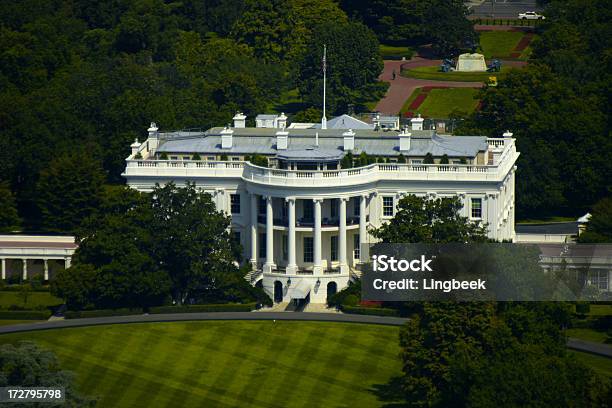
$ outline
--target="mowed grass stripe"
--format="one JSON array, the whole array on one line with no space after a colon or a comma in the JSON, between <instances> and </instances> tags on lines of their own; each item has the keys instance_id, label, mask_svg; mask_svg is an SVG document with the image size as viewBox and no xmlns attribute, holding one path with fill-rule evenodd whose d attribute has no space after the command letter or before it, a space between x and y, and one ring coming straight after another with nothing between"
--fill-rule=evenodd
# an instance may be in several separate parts
<instances>
[{"instance_id":1,"label":"mowed grass stripe","mask_svg":"<svg viewBox=\"0 0 612 408\"><path fill-rule=\"evenodd\" d=\"M348 357L350 348L346 347L346 343L355 335L352 330L345 330L341 332L331 331L324 331L334 346L328 353L322 354L316 357L318 363L324 367L328 367L328 374L332 377L336 377L341 370L344 369L344 362ZM313 381L309 388L304 390L304 397L300 405L304 407L312 407L330 405L334 405L333 402L337 403L341 401L334 392L333 387L326 383L322 383L316 373L312 373L318 381ZM326 392L321 392L322 387Z\"/></svg>"},{"instance_id":2,"label":"mowed grass stripe","mask_svg":"<svg viewBox=\"0 0 612 408\"><path fill-rule=\"evenodd\" d=\"M273 382L273 379L277 378L283 375L284 371L279 369L274 365L263 364L250 358L247 366L245 363L246 373L245 380L239 392L239 399L246 401L252 399L265 399L268 395L267 385ZM261 355L263 361L272 361L277 357L284 354L289 346L289 342L286 336L278 335L275 330L276 325L272 326L272 330L265 330L269 327L261 325L258 330L261 334L257 337L261 341L255 342L258 346L256 352Z\"/></svg>"},{"instance_id":3,"label":"mowed grass stripe","mask_svg":"<svg viewBox=\"0 0 612 408\"><path fill-rule=\"evenodd\" d=\"M168 347L172 339L167 333L161 330L151 331L152 336L148 337L148 341L141 350L154 357L150 361L154 370L161 372L167 369L168 375L176 376L176 372L172 369L175 365L180 367L182 358L186 358L186 355L176 356L176 347ZM142 405L145 401L149 402L158 401L158 396L170 392L164 387L158 387L152 390L148 387L142 387L140 392L127 392L123 394L122 404L116 404L114 405L133 406ZM183 330L180 331L180 335L183 335L192 340L191 334L186 331L187 326L183 326ZM127 387L131 386L131 383L125 386Z\"/></svg>"},{"instance_id":4,"label":"mowed grass stripe","mask_svg":"<svg viewBox=\"0 0 612 408\"><path fill-rule=\"evenodd\" d=\"M119 375L132 376L130 390L120 398L104 395L102 401L112 401L119 407L135 405L151 407L164 406L255 406L268 407L321 406L365 406L380 405L371 391L373 384L380 384L401 373L397 335L398 328L392 327L320 322L222 322L157 323L56 330L35 333L0 335L0 343L11 342L27 337L44 344L47 337L48 347L57 351L64 368L79 367L76 373L81 393L92 396L106 389L98 382L89 389L81 388L82 378L95 375L108 385L116 382ZM373 351L381 360L378 364L367 356ZM378 348L373 345L377 339L382 343L391 342ZM158 342L150 348L146 342Z\"/></svg>"}]
</instances>

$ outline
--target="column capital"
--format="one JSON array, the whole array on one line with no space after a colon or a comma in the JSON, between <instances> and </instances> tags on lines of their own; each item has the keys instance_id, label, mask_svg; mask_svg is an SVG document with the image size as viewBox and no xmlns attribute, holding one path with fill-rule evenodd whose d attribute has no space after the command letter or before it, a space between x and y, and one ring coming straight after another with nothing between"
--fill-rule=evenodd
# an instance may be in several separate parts
<instances>
[{"instance_id":1,"label":"column capital","mask_svg":"<svg viewBox=\"0 0 612 408\"><path fill-rule=\"evenodd\" d=\"M286 197L285 200L287 202L295 202L296 200L296 198L294 197Z\"/></svg>"},{"instance_id":2,"label":"column capital","mask_svg":"<svg viewBox=\"0 0 612 408\"><path fill-rule=\"evenodd\" d=\"M266 201L272 201L274 197L270 195L264 195L266 196L262 196L264 197Z\"/></svg>"},{"instance_id":3,"label":"column capital","mask_svg":"<svg viewBox=\"0 0 612 408\"><path fill-rule=\"evenodd\" d=\"M350 199L350 197L341 197L338 199L342 202L348 202Z\"/></svg>"},{"instance_id":4,"label":"column capital","mask_svg":"<svg viewBox=\"0 0 612 408\"><path fill-rule=\"evenodd\" d=\"M321 203L325 200L322 198L314 198L311 200L315 203Z\"/></svg>"},{"instance_id":5,"label":"column capital","mask_svg":"<svg viewBox=\"0 0 612 408\"><path fill-rule=\"evenodd\" d=\"M456 193L458 197L463 198L467 197L466 196L466 192L458 192Z\"/></svg>"}]
</instances>

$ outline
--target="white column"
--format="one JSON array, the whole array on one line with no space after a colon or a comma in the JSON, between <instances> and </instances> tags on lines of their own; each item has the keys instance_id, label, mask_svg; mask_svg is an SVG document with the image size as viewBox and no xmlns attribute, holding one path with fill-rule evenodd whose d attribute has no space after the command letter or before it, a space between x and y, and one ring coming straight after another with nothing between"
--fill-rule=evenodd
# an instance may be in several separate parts
<instances>
[{"instance_id":1,"label":"white column","mask_svg":"<svg viewBox=\"0 0 612 408\"><path fill-rule=\"evenodd\" d=\"M44 259L44 280L47 281L49 280L49 274L48 259Z\"/></svg>"},{"instance_id":2,"label":"white column","mask_svg":"<svg viewBox=\"0 0 612 408\"><path fill-rule=\"evenodd\" d=\"M321 225L321 205L322 199L313 199L314 205L314 218L313 254L314 262L313 269L314 273L318 273L322 271L322 248Z\"/></svg>"},{"instance_id":3,"label":"white column","mask_svg":"<svg viewBox=\"0 0 612 408\"><path fill-rule=\"evenodd\" d=\"M258 234L258 199L256 194L251 194L251 203L250 212L251 224L250 228L251 238L250 240L251 244L251 256L250 261L253 271L257 269L258 250L257 246Z\"/></svg>"},{"instance_id":4,"label":"white column","mask_svg":"<svg viewBox=\"0 0 612 408\"><path fill-rule=\"evenodd\" d=\"M288 273L293 273L297 272L296 253L296 240L295 217L295 208L296 202L295 198L287 198L288 206L288 264L286 269Z\"/></svg>"},{"instance_id":5,"label":"white column","mask_svg":"<svg viewBox=\"0 0 612 408\"><path fill-rule=\"evenodd\" d=\"M1 278L2 280L6 280L6 260L7 259L3 258L0 260L1 262L0 266L1 270Z\"/></svg>"},{"instance_id":6,"label":"white column","mask_svg":"<svg viewBox=\"0 0 612 408\"><path fill-rule=\"evenodd\" d=\"M65 259L65 269L68 269L71 265L71 259L72 258L68 257L66 258Z\"/></svg>"},{"instance_id":7,"label":"white column","mask_svg":"<svg viewBox=\"0 0 612 408\"><path fill-rule=\"evenodd\" d=\"M27 266L27 259L23 259L23 277L22 275L23 280L27 280L28 279Z\"/></svg>"},{"instance_id":8,"label":"white column","mask_svg":"<svg viewBox=\"0 0 612 408\"><path fill-rule=\"evenodd\" d=\"M273 253L274 249L273 230L273 197L267 195L266 200L266 259L264 267L264 272L271 272L274 267Z\"/></svg>"},{"instance_id":9,"label":"white column","mask_svg":"<svg viewBox=\"0 0 612 408\"><path fill-rule=\"evenodd\" d=\"M345 273L348 269L347 256L347 243L346 216L346 206L347 198L340 198L339 219L339 230L338 245L339 265L341 273Z\"/></svg>"},{"instance_id":10,"label":"white column","mask_svg":"<svg viewBox=\"0 0 612 408\"><path fill-rule=\"evenodd\" d=\"M366 224L367 220L366 209L366 205L367 195L362 195L360 198L360 210L359 229L360 261L363 262L364 258L363 250L362 249L367 240L367 231Z\"/></svg>"}]
</instances>

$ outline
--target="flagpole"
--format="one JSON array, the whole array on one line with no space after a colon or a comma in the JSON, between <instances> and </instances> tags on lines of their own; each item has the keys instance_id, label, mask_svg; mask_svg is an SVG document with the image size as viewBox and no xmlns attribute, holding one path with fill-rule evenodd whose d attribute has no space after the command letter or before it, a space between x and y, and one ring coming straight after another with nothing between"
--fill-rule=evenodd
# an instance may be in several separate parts
<instances>
[{"instance_id":1,"label":"flagpole","mask_svg":"<svg viewBox=\"0 0 612 408\"><path fill-rule=\"evenodd\" d=\"M323 112L321 128L323 129L327 129L326 110L326 44L324 44L323 59Z\"/></svg>"}]
</instances>

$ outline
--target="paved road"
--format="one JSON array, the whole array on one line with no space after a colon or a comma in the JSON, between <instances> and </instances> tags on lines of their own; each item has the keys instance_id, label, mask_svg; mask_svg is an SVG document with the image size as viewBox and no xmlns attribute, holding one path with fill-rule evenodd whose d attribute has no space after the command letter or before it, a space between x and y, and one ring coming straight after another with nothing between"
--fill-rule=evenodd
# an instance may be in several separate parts
<instances>
[{"instance_id":1,"label":"paved road","mask_svg":"<svg viewBox=\"0 0 612 408\"><path fill-rule=\"evenodd\" d=\"M473 2L473 4L469 6L473 12L471 16L474 17L513 18L518 18L518 14L527 11L534 11L538 12L542 11L542 8L537 6L535 0L498 0L493 2L490 0L479 2Z\"/></svg>"},{"instance_id":2,"label":"paved road","mask_svg":"<svg viewBox=\"0 0 612 408\"><path fill-rule=\"evenodd\" d=\"M416 88L427 86L438 86L480 88L484 84L480 82L466 82L426 80L404 77L399 75L402 64L405 68L427 66L435 66L441 64L441 60L430 60L419 57L415 57L408 61L384 61L384 67L383 71L379 77L379 80L389 82L390 86L384 98L379 101L375 108L376 111L387 114L397 115L400 111L404 103ZM396 79L392 80L392 74L395 69L396 75Z\"/></svg>"},{"instance_id":3,"label":"paved road","mask_svg":"<svg viewBox=\"0 0 612 408\"><path fill-rule=\"evenodd\" d=\"M11 326L0 326L0 334L24 332L43 330L80 327L113 324L195 321L218 320L248 320L255 321L259 320L312 321L375 324L383 325L400 326L408 322L406 318L329 313L270 312L217 312L215 313L192 313L170 314L140 315L104 317L48 321L44 322L27 324L19 324ZM612 358L612 346L570 338L567 344L569 348Z\"/></svg>"},{"instance_id":4,"label":"paved road","mask_svg":"<svg viewBox=\"0 0 612 408\"><path fill-rule=\"evenodd\" d=\"M9 326L0 326L0 334L30 331L77 327L112 324L140 323L209 320L281 320L359 323L389 325L400 326L409 320L405 318L329 313L270 312L217 312L213 313L186 313L120 316L59 320Z\"/></svg>"}]
</instances>

